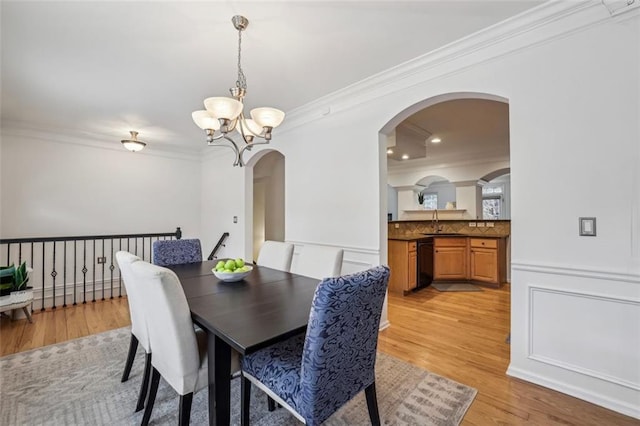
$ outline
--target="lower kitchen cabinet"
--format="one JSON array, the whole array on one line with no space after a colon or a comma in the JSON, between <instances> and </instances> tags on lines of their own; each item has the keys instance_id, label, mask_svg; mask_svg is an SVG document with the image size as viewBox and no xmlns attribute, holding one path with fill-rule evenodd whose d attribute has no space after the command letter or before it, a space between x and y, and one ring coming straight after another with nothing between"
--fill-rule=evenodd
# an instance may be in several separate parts
<instances>
[{"instance_id":1,"label":"lower kitchen cabinet","mask_svg":"<svg viewBox=\"0 0 640 426\"><path fill-rule=\"evenodd\" d=\"M467 279L467 238L435 238L434 240L434 280L463 280Z\"/></svg>"},{"instance_id":2,"label":"lower kitchen cabinet","mask_svg":"<svg viewBox=\"0 0 640 426\"><path fill-rule=\"evenodd\" d=\"M504 239L469 238L469 245L470 280L484 282L492 284L499 285L505 280L506 270L506 260Z\"/></svg>"},{"instance_id":3,"label":"lower kitchen cabinet","mask_svg":"<svg viewBox=\"0 0 640 426\"><path fill-rule=\"evenodd\" d=\"M399 293L404 294L417 287L417 241L388 240L388 263L391 271L388 288L390 292Z\"/></svg>"}]
</instances>

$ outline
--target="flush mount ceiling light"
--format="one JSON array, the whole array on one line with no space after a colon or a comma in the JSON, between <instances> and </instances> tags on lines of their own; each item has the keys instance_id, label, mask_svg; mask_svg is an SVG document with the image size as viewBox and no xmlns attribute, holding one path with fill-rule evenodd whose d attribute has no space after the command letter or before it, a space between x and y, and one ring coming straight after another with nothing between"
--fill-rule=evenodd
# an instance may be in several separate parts
<instances>
[{"instance_id":1,"label":"flush mount ceiling light","mask_svg":"<svg viewBox=\"0 0 640 426\"><path fill-rule=\"evenodd\" d=\"M236 85L230 89L231 97L211 97L204 100L205 110L196 111L192 113L192 117L197 126L206 131L208 146L225 146L233 149L236 156L233 165L241 167L245 165L243 159L244 152L251 149L256 144L268 144L271 139L273 129L281 124L284 119L285 113L278 109L267 107L255 108L250 111L251 119L245 118L243 111L243 102L247 88L246 79L241 66L241 49L242 33L247 27L249 23L248 19L239 15L232 17L232 23L238 31L238 64ZM238 143L229 135L236 131L242 142ZM257 143L256 138L264 140Z\"/></svg>"},{"instance_id":2,"label":"flush mount ceiling light","mask_svg":"<svg viewBox=\"0 0 640 426\"><path fill-rule=\"evenodd\" d=\"M441 139L437 137L433 137L435 138L431 139L431 142L434 143L440 143L441 141Z\"/></svg>"},{"instance_id":3,"label":"flush mount ceiling light","mask_svg":"<svg viewBox=\"0 0 640 426\"><path fill-rule=\"evenodd\" d=\"M124 146L124 147L130 151L135 152L140 151L147 145L144 142L137 140L138 131L130 131L131 139L123 140L121 140L121 142Z\"/></svg>"},{"instance_id":4,"label":"flush mount ceiling light","mask_svg":"<svg viewBox=\"0 0 640 426\"><path fill-rule=\"evenodd\" d=\"M405 154L403 154L401 158L404 160L405 160L409 159L409 155Z\"/></svg>"},{"instance_id":5,"label":"flush mount ceiling light","mask_svg":"<svg viewBox=\"0 0 640 426\"><path fill-rule=\"evenodd\" d=\"M387 149L387 151L386 151L388 155L393 154L393 150L391 149Z\"/></svg>"}]
</instances>

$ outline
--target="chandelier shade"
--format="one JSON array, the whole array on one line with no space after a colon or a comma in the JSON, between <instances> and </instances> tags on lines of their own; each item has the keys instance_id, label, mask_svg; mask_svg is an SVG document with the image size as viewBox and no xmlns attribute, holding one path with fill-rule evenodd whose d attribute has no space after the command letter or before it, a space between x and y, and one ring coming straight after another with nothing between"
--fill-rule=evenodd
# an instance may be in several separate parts
<instances>
[{"instance_id":1,"label":"chandelier shade","mask_svg":"<svg viewBox=\"0 0 640 426\"><path fill-rule=\"evenodd\" d=\"M252 109L250 114L254 121L263 127L267 127L272 128L278 127L283 121L285 116L284 112L274 108L264 107Z\"/></svg>"},{"instance_id":2,"label":"chandelier shade","mask_svg":"<svg viewBox=\"0 0 640 426\"><path fill-rule=\"evenodd\" d=\"M196 124L199 127L203 130L210 129L217 130L220 128L220 124L218 120L212 116L211 116L209 112L205 110L198 111L193 111L192 116L193 120Z\"/></svg>"},{"instance_id":3,"label":"chandelier shade","mask_svg":"<svg viewBox=\"0 0 640 426\"><path fill-rule=\"evenodd\" d=\"M249 23L247 18L237 15L232 18L232 22L238 31L238 71L236 85L230 89L231 97L209 97L204 100L205 110L196 111L192 113L192 119L198 127L206 132L208 146L223 146L231 148L235 154L234 166L244 166L243 154L257 145L270 143L272 135L272 130L282 124L286 114L278 109L270 107L253 108L250 113L251 118L245 118L243 110L244 106L243 102L247 91L246 79L241 66L241 51L242 33L247 27ZM235 130L242 140L239 144L230 135Z\"/></svg>"},{"instance_id":4,"label":"chandelier shade","mask_svg":"<svg viewBox=\"0 0 640 426\"><path fill-rule=\"evenodd\" d=\"M235 99L227 97L211 97L204 100L204 106L213 118L219 119L234 120L239 116L243 109L243 104L239 101Z\"/></svg>"}]
</instances>

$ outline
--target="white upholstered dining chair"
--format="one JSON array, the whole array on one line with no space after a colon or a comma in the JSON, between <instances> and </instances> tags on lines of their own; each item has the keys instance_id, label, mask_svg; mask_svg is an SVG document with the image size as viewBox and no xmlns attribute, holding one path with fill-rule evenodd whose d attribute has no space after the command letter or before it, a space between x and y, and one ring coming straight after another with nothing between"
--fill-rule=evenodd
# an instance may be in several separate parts
<instances>
[{"instance_id":1,"label":"white upholstered dining chair","mask_svg":"<svg viewBox=\"0 0 640 426\"><path fill-rule=\"evenodd\" d=\"M135 280L145 295L146 308L145 313L147 320L148 333L153 354L151 361L152 366L151 383L142 423L143 426L149 424L161 376L180 395L179 412L179 425L188 425L189 421L193 394L208 385L207 356L207 334L201 330L194 330L188 303L179 279L172 270L143 261L137 261L130 266ZM237 357L232 356L232 371L238 371L239 365Z\"/></svg>"},{"instance_id":2,"label":"white upholstered dining chair","mask_svg":"<svg viewBox=\"0 0 640 426\"><path fill-rule=\"evenodd\" d=\"M305 245L300 253L291 267L291 272L294 273L320 279L340 276L342 268L343 254L344 250L340 248L311 245Z\"/></svg>"},{"instance_id":3,"label":"white upholstered dining chair","mask_svg":"<svg viewBox=\"0 0 640 426\"><path fill-rule=\"evenodd\" d=\"M151 368L151 351L144 310L144 295L141 294L140 287L133 276L131 269L132 264L141 260L139 257L125 251L117 251L116 258L127 295L127 299L129 306L131 322L131 336L127 359L121 382L124 382L128 380L135 356L138 344L142 346L145 352L145 367L137 404L135 411L137 412L143 409L147 392Z\"/></svg>"},{"instance_id":4,"label":"white upholstered dining chair","mask_svg":"<svg viewBox=\"0 0 640 426\"><path fill-rule=\"evenodd\" d=\"M257 265L279 270L286 271L290 270L294 247L293 244L269 240L264 242L264 243L260 250L257 261L256 260Z\"/></svg>"}]
</instances>

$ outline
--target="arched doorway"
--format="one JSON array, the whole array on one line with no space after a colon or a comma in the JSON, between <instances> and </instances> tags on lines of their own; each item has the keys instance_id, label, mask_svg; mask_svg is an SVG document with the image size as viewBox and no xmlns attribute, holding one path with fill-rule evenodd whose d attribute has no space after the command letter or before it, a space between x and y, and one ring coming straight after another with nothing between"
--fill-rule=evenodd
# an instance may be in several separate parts
<instances>
[{"instance_id":1,"label":"arched doorway","mask_svg":"<svg viewBox=\"0 0 640 426\"><path fill-rule=\"evenodd\" d=\"M284 241L285 233L285 221L284 217L285 199L285 158L280 152L273 150L264 150L252 157L248 165L253 171L252 184L253 188L252 205L252 248L253 259L256 259L261 247L266 240Z\"/></svg>"}]
</instances>

